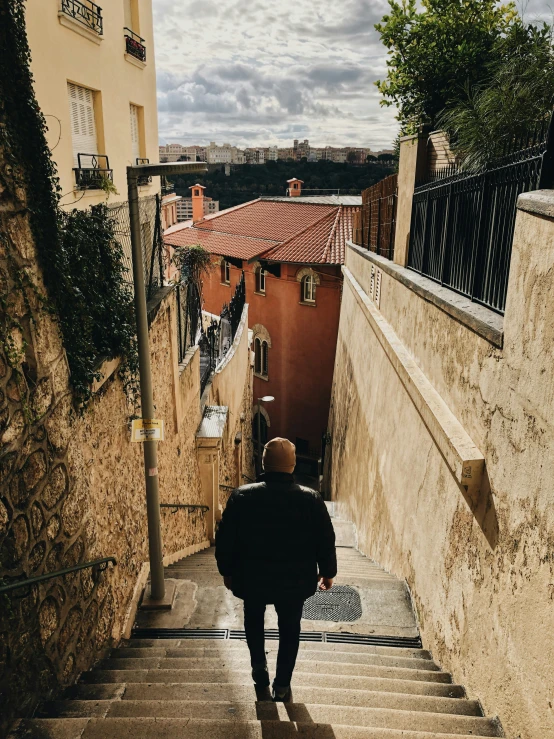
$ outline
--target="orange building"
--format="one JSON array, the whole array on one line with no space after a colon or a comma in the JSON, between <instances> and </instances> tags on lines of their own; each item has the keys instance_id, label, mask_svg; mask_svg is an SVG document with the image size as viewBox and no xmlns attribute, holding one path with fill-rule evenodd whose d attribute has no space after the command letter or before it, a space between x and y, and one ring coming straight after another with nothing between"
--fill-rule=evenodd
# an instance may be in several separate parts
<instances>
[{"instance_id":1,"label":"orange building","mask_svg":"<svg viewBox=\"0 0 554 739\"><path fill-rule=\"evenodd\" d=\"M345 243L352 235L352 214L361 207L361 196L332 196L302 197L300 180L287 183L294 197L260 198L209 216L203 217L202 200L204 189L198 186L191 188L196 217L192 221L174 226L165 235L166 244L176 247L200 244L214 255L214 268L203 284L204 310L218 314L222 304L229 301L244 270L250 327L253 332L254 362L254 413L253 436L257 438L257 412L261 413L262 442L277 435L287 437L296 444L299 462L297 472L317 476L317 461L322 452L322 439L327 429L339 318L342 280L341 265L344 261ZM276 401L258 406L257 399L269 395Z\"/></svg>"}]
</instances>

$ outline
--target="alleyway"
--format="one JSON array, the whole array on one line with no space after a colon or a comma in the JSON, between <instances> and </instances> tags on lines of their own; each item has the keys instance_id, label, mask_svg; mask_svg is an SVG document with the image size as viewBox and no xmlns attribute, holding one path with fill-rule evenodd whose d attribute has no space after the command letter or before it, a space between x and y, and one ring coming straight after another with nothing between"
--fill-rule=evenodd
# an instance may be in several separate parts
<instances>
[{"instance_id":1,"label":"alleyway","mask_svg":"<svg viewBox=\"0 0 554 739\"><path fill-rule=\"evenodd\" d=\"M339 614L332 603L323 604L324 618L305 618L291 704L273 704L268 689L256 693L251 680L247 646L243 639L240 602L226 591L216 570L213 547L167 567L167 576L178 581L177 605L170 613L140 614L131 639L88 673L61 700L43 707L40 719L22 721L12 738L93 739L187 737L198 739L283 739L299 735L309 739L437 739L502 736L497 721L483 717L478 701L467 700L462 686L452 684L450 675L440 670L428 652L418 647L420 639L406 586L356 550L352 524L334 518L338 546L339 574L336 585L344 596ZM274 673L277 644L275 640L275 614L269 606L267 621L268 637L266 644L270 673ZM305 612L317 606L308 602Z\"/></svg>"}]
</instances>

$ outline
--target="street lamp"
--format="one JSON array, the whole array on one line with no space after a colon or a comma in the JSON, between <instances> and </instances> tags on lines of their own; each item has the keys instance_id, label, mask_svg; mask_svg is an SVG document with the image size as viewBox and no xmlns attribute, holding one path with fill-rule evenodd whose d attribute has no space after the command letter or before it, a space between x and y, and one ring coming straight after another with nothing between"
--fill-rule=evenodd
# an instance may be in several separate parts
<instances>
[{"instance_id":1,"label":"street lamp","mask_svg":"<svg viewBox=\"0 0 554 739\"><path fill-rule=\"evenodd\" d=\"M141 241L138 188L138 177L207 172L207 164L202 162L181 162L161 164L144 164L127 167L127 177L133 269L133 273L141 398L141 414L143 419L150 420L154 418L154 411L148 329L147 309ZM143 606L155 608L172 608L174 591L166 597L163 566L162 541L160 521L158 473L157 463L157 441L143 441L150 569L151 581L150 596L143 599Z\"/></svg>"},{"instance_id":2,"label":"street lamp","mask_svg":"<svg viewBox=\"0 0 554 739\"><path fill-rule=\"evenodd\" d=\"M272 402L276 399L272 396L267 395L260 398L258 398L258 417L257 421L258 433L258 443L257 445L258 449L257 460L258 472L258 476L262 470L261 442L261 403L266 402Z\"/></svg>"}]
</instances>

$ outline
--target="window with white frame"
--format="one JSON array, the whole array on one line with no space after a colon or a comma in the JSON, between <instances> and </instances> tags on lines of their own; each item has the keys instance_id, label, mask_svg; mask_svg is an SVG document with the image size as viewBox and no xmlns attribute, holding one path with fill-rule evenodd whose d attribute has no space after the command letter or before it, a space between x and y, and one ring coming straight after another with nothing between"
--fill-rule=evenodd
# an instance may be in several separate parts
<instances>
[{"instance_id":1,"label":"window with white frame","mask_svg":"<svg viewBox=\"0 0 554 739\"><path fill-rule=\"evenodd\" d=\"M315 303L316 297L316 283L315 276L310 274L303 277L301 283L301 298L302 302Z\"/></svg>"},{"instance_id":2,"label":"window with white frame","mask_svg":"<svg viewBox=\"0 0 554 739\"><path fill-rule=\"evenodd\" d=\"M226 260L222 260L221 265L221 282L224 284L230 284L230 263Z\"/></svg>"},{"instance_id":3,"label":"window with white frame","mask_svg":"<svg viewBox=\"0 0 554 739\"><path fill-rule=\"evenodd\" d=\"M265 294L266 290L266 277L265 270L260 266L258 266L255 271L255 292Z\"/></svg>"},{"instance_id":4,"label":"window with white frame","mask_svg":"<svg viewBox=\"0 0 554 739\"><path fill-rule=\"evenodd\" d=\"M98 154L98 147L94 103L94 92L90 89L71 83L67 84L70 112L72 146L74 167L78 167L78 154Z\"/></svg>"}]
</instances>

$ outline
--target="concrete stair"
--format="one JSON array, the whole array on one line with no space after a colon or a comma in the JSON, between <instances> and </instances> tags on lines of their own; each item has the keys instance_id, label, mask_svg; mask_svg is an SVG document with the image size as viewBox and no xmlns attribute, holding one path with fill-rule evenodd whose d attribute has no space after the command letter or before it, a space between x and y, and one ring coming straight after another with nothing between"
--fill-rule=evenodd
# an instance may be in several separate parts
<instances>
[{"instance_id":1,"label":"concrete stair","mask_svg":"<svg viewBox=\"0 0 554 739\"><path fill-rule=\"evenodd\" d=\"M478 702L466 699L464 690L436 665L426 650L311 642L302 642L293 682L292 703L272 704L268 691L256 691L251 681L247 646L243 641L199 639L164 640L132 639L82 676L80 682L65 692L64 698L43 706L39 717L19 722L10 739L111 739L128 738L177 739L286 739L299 736L309 739L459 739L502 736L498 722L483 716ZM270 672L274 672L277 642L268 642Z\"/></svg>"}]
</instances>

